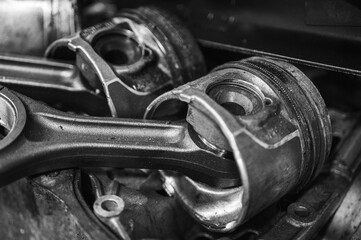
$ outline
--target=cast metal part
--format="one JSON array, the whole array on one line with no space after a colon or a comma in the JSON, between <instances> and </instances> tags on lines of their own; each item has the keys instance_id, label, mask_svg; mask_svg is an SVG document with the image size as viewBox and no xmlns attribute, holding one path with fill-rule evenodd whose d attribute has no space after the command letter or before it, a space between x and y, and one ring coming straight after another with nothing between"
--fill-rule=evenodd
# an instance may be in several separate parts
<instances>
[{"instance_id":1,"label":"cast metal part","mask_svg":"<svg viewBox=\"0 0 361 240\"><path fill-rule=\"evenodd\" d=\"M76 33L80 28L78 23L77 8L76 0L54 0L50 1L42 0L12 0L10 1L0 1L0 20L1 24L0 29L0 52L39 56L43 56L47 47L53 42L58 39Z\"/></svg>"},{"instance_id":2,"label":"cast metal part","mask_svg":"<svg viewBox=\"0 0 361 240\"><path fill-rule=\"evenodd\" d=\"M21 57L6 55L0 55L0 84L1 84L25 95L35 99L40 100L52 105L60 105L65 109L96 116L108 116L110 115L105 96L91 89L82 79L78 70L74 65L32 57Z\"/></svg>"},{"instance_id":3,"label":"cast metal part","mask_svg":"<svg viewBox=\"0 0 361 240\"><path fill-rule=\"evenodd\" d=\"M356 189L359 184L361 174L356 172L361 162L360 154L361 150L357 145L361 142L361 129L359 115L357 118L353 118L355 121L344 119L338 122L348 125L348 132L341 138L341 142L337 145L335 150L330 157L329 162L323 172L310 187L293 202L289 205L285 214L275 222L271 229L259 235L261 239L293 239L297 240L318 239L351 239L351 237L361 222L356 212L351 211L359 208L359 203L356 201L350 205L350 200L355 199ZM331 221L325 232L316 238L317 235L328 222L331 218ZM355 124L350 126L347 122ZM346 220L348 218L353 220Z\"/></svg>"},{"instance_id":4,"label":"cast metal part","mask_svg":"<svg viewBox=\"0 0 361 240\"><path fill-rule=\"evenodd\" d=\"M153 121L120 119L82 116L61 112L19 94L15 95L3 86L0 92L0 124L4 137L0 142L0 185L4 185L19 178L47 171L75 167L111 167L134 168L167 169L180 171L193 178L215 186L233 186L239 183L239 177L233 160L218 156L205 147L198 146L190 136L186 122Z\"/></svg>"},{"instance_id":5,"label":"cast metal part","mask_svg":"<svg viewBox=\"0 0 361 240\"><path fill-rule=\"evenodd\" d=\"M76 53L76 60L78 68L93 87L105 93L112 116L137 118L142 117L148 104L158 96L166 91L202 76L205 72L205 67L202 55L194 39L178 20L164 12L154 8L143 7L133 10L123 10L118 16L107 22L85 29L73 36L59 40L50 46L46 55L50 58L64 58L64 47L67 47ZM174 111L172 107L167 111Z\"/></svg>"},{"instance_id":6,"label":"cast metal part","mask_svg":"<svg viewBox=\"0 0 361 240\"><path fill-rule=\"evenodd\" d=\"M112 229L124 240L129 240L132 238L130 238L121 222L119 220L119 216L122 212L124 209L124 203L123 199L116 195L110 194L106 194L108 195L99 196L96 201L95 201L93 206L95 214L104 222L111 226Z\"/></svg>"},{"instance_id":7,"label":"cast metal part","mask_svg":"<svg viewBox=\"0 0 361 240\"><path fill-rule=\"evenodd\" d=\"M108 218L100 218L104 225L113 230L114 234L118 236L127 234L132 239L187 239L196 240L198 236L206 234L206 230L195 222L179 205L176 199L166 196L162 188L162 184L158 171L130 169L87 169L82 172L83 176L84 174L81 186L84 182L85 176L89 176L91 190L84 191L84 199L91 191L95 198L93 206L102 198L102 202L113 199L117 201L120 197L124 202L124 208L121 214L117 215L117 218L110 222ZM117 206L109 201L107 209ZM90 208L86 204L84 208ZM97 214L94 208L95 215Z\"/></svg>"},{"instance_id":8,"label":"cast metal part","mask_svg":"<svg viewBox=\"0 0 361 240\"><path fill-rule=\"evenodd\" d=\"M157 114L157 107L166 104L168 100L176 99L188 104L187 122L192 126L195 133L204 142L216 149L220 155L232 152L238 167L242 182L241 186L236 188L218 189L210 187L174 173L162 171L164 179L164 186L170 195L175 195L191 215L210 230L225 232L233 229L266 207L278 200L288 192L300 190L317 176L330 150L331 142L331 125L325 105L319 93L308 78L292 65L267 59L257 57L226 64L217 68L207 76L173 90L161 96L151 103L144 117L149 118Z\"/></svg>"}]
</instances>

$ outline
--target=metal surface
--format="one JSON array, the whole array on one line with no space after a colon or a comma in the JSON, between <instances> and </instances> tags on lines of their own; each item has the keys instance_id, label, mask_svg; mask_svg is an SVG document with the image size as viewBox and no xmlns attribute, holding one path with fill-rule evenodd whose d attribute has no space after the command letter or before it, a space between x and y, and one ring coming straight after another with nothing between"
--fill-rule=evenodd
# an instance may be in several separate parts
<instances>
[{"instance_id":1,"label":"metal surface","mask_svg":"<svg viewBox=\"0 0 361 240\"><path fill-rule=\"evenodd\" d=\"M0 100L10 111L2 112L0 118L4 120L11 119L1 125L9 132L0 142L0 185L4 185L19 178L47 171L81 166L168 169L180 171L196 179L218 186L231 186L238 183L238 174L233 160L220 157L204 148L198 146L189 135L187 124L182 122L131 120L94 117L85 117L64 113L51 108L24 96L18 94L17 97L6 88L1 88L0 93Z\"/></svg>"},{"instance_id":2,"label":"metal surface","mask_svg":"<svg viewBox=\"0 0 361 240\"><path fill-rule=\"evenodd\" d=\"M119 216L122 212L124 209L124 204L125 206L123 199L115 195L111 194L105 194L107 195L99 196L95 201L93 206L95 214L103 221L107 224L111 226L111 227L121 238L122 239L126 240L130 240L130 238L121 222L119 220Z\"/></svg>"},{"instance_id":3,"label":"metal surface","mask_svg":"<svg viewBox=\"0 0 361 240\"><path fill-rule=\"evenodd\" d=\"M287 195L277 202L231 232L224 234L220 238L213 234L211 239L226 239L231 240L248 239L322 239L328 235L328 239L339 239L341 235L340 229L346 230L350 228L351 221L340 222L340 217L349 217L351 216L341 214L342 206L337 210L346 195L352 194L352 187L348 190L353 181L352 185L357 185L357 181L351 180L350 175L346 178L344 174L337 173L332 170L340 160L339 156L344 156L346 161L355 164L347 165L353 169L357 168L357 163L360 162L360 155L355 153L361 150L357 147L353 147L352 153L348 153L350 149L348 143L353 140L358 139L359 131L355 132L354 130L359 129L360 123L359 116L354 114L347 114L331 109L330 113L332 121L333 131L333 136L340 139L333 143L333 147L332 154L328 160L326 166L318 177L304 190L300 192ZM330 225L327 230L329 234L325 235L324 228L332 218L336 218L339 224ZM351 211L356 209L358 205L356 201L355 208L352 207L346 210ZM346 239L350 239L352 232L347 235L343 235ZM358 171L356 179L359 178L360 173ZM340 211L340 213L333 215L336 211ZM357 212L352 215L357 217Z\"/></svg>"},{"instance_id":4,"label":"metal surface","mask_svg":"<svg viewBox=\"0 0 361 240\"><path fill-rule=\"evenodd\" d=\"M358 1L333 0L291 0L286 3L281 0L271 0L241 1L233 0L220 2L205 0L191 0L187 1L153 1L154 4L169 9L182 17L201 44L212 48L221 49L224 53L231 52L246 54L250 56L264 56L275 57L296 63L306 64L314 67L361 75L361 69L357 60L361 52L360 37L361 33L360 8ZM132 1L117 3L122 6L142 4L143 1Z\"/></svg>"},{"instance_id":5,"label":"metal surface","mask_svg":"<svg viewBox=\"0 0 361 240\"><path fill-rule=\"evenodd\" d=\"M96 169L87 169L78 185L83 194L84 199L88 199L90 205L95 205L100 197L106 200L110 197L116 199L122 198L124 204L124 208L122 212L110 222L109 219L99 219L110 229L118 228L113 232L119 236L119 230L122 234L127 235L132 239L194 239L197 235L205 232L179 205L176 200L165 195L162 189L162 184L156 171L149 171L128 169L108 169L104 170ZM87 175L92 186L90 190L81 186L86 186L86 177ZM89 192L91 192L94 198L89 197ZM117 227L123 226L123 231ZM89 208L85 204L84 208ZM113 205L107 206L111 208ZM96 213L95 209L92 210Z\"/></svg>"},{"instance_id":6,"label":"metal surface","mask_svg":"<svg viewBox=\"0 0 361 240\"><path fill-rule=\"evenodd\" d=\"M52 105L55 105L64 109L96 116L105 116L110 115L109 109L105 97L101 93L94 90L82 79L78 70L74 65L58 62L46 60L41 58L12 56L8 55L0 55L0 84L37 100L40 100Z\"/></svg>"},{"instance_id":7,"label":"metal surface","mask_svg":"<svg viewBox=\"0 0 361 240\"><path fill-rule=\"evenodd\" d=\"M204 59L195 41L191 35L176 18L155 8L142 7L134 10L124 10L116 17L109 21L83 30L74 36L67 38L61 39L51 45L47 51L47 57L54 58L63 58L64 48L67 47L76 53L76 60L78 68L93 87L103 92L106 96L112 116L139 118L143 116L145 109L152 100L166 91L202 76L205 72ZM174 107L167 110L174 111Z\"/></svg>"},{"instance_id":8,"label":"metal surface","mask_svg":"<svg viewBox=\"0 0 361 240\"><path fill-rule=\"evenodd\" d=\"M197 134L208 142L214 148L232 152L242 179L242 185L237 188L219 190L197 183L188 178L170 173L163 172L165 188L169 194L177 197L191 215L208 228L215 231L230 231L263 209L276 201L288 192L299 190L317 176L330 150L331 144L331 127L329 117L323 101L317 90L306 76L293 66L289 64L261 58L251 58L244 60L226 64L217 68L210 74L198 80L169 92L156 99L147 109L146 117L150 118L156 114L157 107L173 99L185 102L189 105L187 116L187 120ZM217 152L222 155L224 151Z\"/></svg>"},{"instance_id":9,"label":"metal surface","mask_svg":"<svg viewBox=\"0 0 361 240\"><path fill-rule=\"evenodd\" d=\"M1 239L177 239L205 240L304 239L361 239L360 200L360 150L361 128L359 115L347 113L360 110L361 69L357 60L360 53L361 4L353 0L236 1L221 2L205 0L145 1L141 0L107 1L77 1L14 0L0 2L1 26L0 50L7 54L0 57L0 84L12 89L0 88L0 187L0 210L3 223L0 229ZM151 100L174 87L195 79L205 74L203 57L187 29L169 14L147 7L134 10L124 9L149 3L169 10L181 17L198 39L208 67L215 67L233 60L238 62L218 67L205 77L166 94L149 106L146 116L155 120L96 118L71 114L140 118ZM273 60L255 58L239 61L250 55L272 56L292 62L316 85L330 110L333 143L330 151L330 126L322 99L307 78L291 65ZM10 56L6 53L42 55L48 43L65 36L70 36L54 44L47 52L47 56L75 65L33 58ZM78 32L77 13L78 5L83 27L107 21ZM20 177L57 169L51 173L12 182ZM58 171L66 167L90 167L95 169ZM68 113L60 112L20 94L39 100Z\"/></svg>"},{"instance_id":10,"label":"metal surface","mask_svg":"<svg viewBox=\"0 0 361 240\"><path fill-rule=\"evenodd\" d=\"M0 189L0 213L3 220L0 229L1 239L15 239L20 240L39 239L43 240L47 239L60 240L64 239L73 240L88 240L93 239L80 225L76 215L75 208L81 209L73 194L69 190L67 193L72 202L68 201L65 203L63 198L56 194L51 190L35 181L33 182L26 179L21 180ZM65 183L64 179L43 176L42 179L44 183L48 180L55 184L52 186L58 185L58 188L65 188L71 189L71 185ZM105 234L95 234L92 232L90 233L96 237L105 237ZM94 222L92 228L96 229ZM59 185L62 183L61 187Z\"/></svg>"},{"instance_id":11,"label":"metal surface","mask_svg":"<svg viewBox=\"0 0 361 240\"><path fill-rule=\"evenodd\" d=\"M79 30L77 11L77 4L75 0L54 0L50 1L44 0L12 0L8 1L0 1L0 20L1 24L0 29L0 52L38 56L42 56L49 44L58 39L73 34Z\"/></svg>"},{"instance_id":12,"label":"metal surface","mask_svg":"<svg viewBox=\"0 0 361 240\"><path fill-rule=\"evenodd\" d=\"M264 239L311 239L317 236L317 234L335 213L328 230L324 236L327 239L349 239L356 228L355 226L350 233L350 226L347 225L352 223L352 221L346 221L340 222L340 218L349 217L344 213L346 207L350 208L345 197L351 194L355 191L353 185L357 184L359 176L356 177L356 181L351 185L352 181L355 177L355 172L358 168L361 162L360 154L361 149L352 144L360 141L360 121L359 117L356 126L344 137L331 157L330 166L305 193L300 196L295 203L290 205L286 215L280 219L270 231L259 238Z\"/></svg>"}]
</instances>

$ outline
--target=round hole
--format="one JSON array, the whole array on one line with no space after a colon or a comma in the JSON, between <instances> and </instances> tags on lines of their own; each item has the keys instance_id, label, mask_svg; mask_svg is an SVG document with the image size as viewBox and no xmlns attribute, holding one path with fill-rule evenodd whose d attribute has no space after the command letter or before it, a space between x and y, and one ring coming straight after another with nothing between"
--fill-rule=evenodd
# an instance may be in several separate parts
<instances>
[{"instance_id":1,"label":"round hole","mask_svg":"<svg viewBox=\"0 0 361 240\"><path fill-rule=\"evenodd\" d=\"M263 96L262 92L261 92L251 84L247 82L240 80L224 80L226 81L218 82L209 86L207 90L207 94L214 100L232 114L236 116L241 116L250 115L254 114L260 110L264 107Z\"/></svg>"},{"instance_id":2,"label":"round hole","mask_svg":"<svg viewBox=\"0 0 361 240\"><path fill-rule=\"evenodd\" d=\"M246 113L245 109L240 105L236 103L232 102L225 102L220 105L225 108L227 110L232 114L236 116L244 116Z\"/></svg>"},{"instance_id":3,"label":"round hole","mask_svg":"<svg viewBox=\"0 0 361 240\"><path fill-rule=\"evenodd\" d=\"M309 217L311 215L311 211L306 207L302 206L296 206L294 209L295 216L296 214L298 217L305 218Z\"/></svg>"},{"instance_id":4,"label":"round hole","mask_svg":"<svg viewBox=\"0 0 361 240\"><path fill-rule=\"evenodd\" d=\"M95 39L93 43L94 50L106 61L111 64L117 66L121 66L133 64L141 59L143 55L143 49L135 39L130 36L126 34L121 32L115 33L107 33Z\"/></svg>"},{"instance_id":5,"label":"round hole","mask_svg":"<svg viewBox=\"0 0 361 240\"><path fill-rule=\"evenodd\" d=\"M265 105L268 106L272 104L272 100L270 98L266 98L265 101Z\"/></svg>"},{"instance_id":6,"label":"round hole","mask_svg":"<svg viewBox=\"0 0 361 240\"><path fill-rule=\"evenodd\" d=\"M101 207L105 210L111 212L117 210L118 206L117 202L112 200L105 200L105 201L101 203Z\"/></svg>"},{"instance_id":7,"label":"round hole","mask_svg":"<svg viewBox=\"0 0 361 240\"><path fill-rule=\"evenodd\" d=\"M97 216L104 217L113 217L118 215L124 210L125 204L124 206L124 201L119 197L115 195L104 195L99 197L95 200L95 201L93 205L94 211Z\"/></svg>"},{"instance_id":8,"label":"round hole","mask_svg":"<svg viewBox=\"0 0 361 240\"><path fill-rule=\"evenodd\" d=\"M145 47L144 53L144 57L148 57L152 55L152 51L150 49L146 48Z\"/></svg>"}]
</instances>

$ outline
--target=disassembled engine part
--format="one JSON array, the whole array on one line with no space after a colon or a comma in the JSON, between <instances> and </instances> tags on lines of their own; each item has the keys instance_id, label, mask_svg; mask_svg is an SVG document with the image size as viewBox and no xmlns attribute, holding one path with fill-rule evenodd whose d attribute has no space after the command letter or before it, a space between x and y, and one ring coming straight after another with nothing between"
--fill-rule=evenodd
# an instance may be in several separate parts
<instances>
[{"instance_id":1,"label":"disassembled engine part","mask_svg":"<svg viewBox=\"0 0 361 240\"><path fill-rule=\"evenodd\" d=\"M164 169L180 171L193 178L211 185L221 187L227 187L239 184L239 176L236 168L236 164L233 160L218 156L205 147L197 145L189 135L187 122L172 123L168 121L156 121L134 120L81 116L58 111L41 103L19 94L15 95L3 86L0 90L0 120L1 132L4 137L0 141L0 186L4 185L19 178L47 171L76 167L103 167Z\"/></svg>"},{"instance_id":2,"label":"disassembled engine part","mask_svg":"<svg viewBox=\"0 0 361 240\"><path fill-rule=\"evenodd\" d=\"M100 222L92 215L94 201L101 195L114 194L122 198L125 203L124 211L118 217L132 239L186 239L195 240L206 239L210 240L269 239L322 239L318 236L314 238L309 237L318 232L323 236L323 228L327 223L345 194L350 183L341 175L325 171L305 190L296 195L289 195L285 197L231 232L221 234L208 231L192 221L177 203L173 197L166 197L162 190L162 184L156 172L131 169L86 169L86 171L76 171L70 170L54 172L39 176L30 181L34 187L27 190L37 192L35 199L24 189L25 178L0 189L1 200L4 204L0 205L2 212L21 211L21 217L14 213L10 219L5 219L5 224L0 227L0 231L7 232L21 238L19 227L24 226L25 233L30 232L28 223L46 215L51 220L36 226L42 236L46 236L50 239L55 238L50 236L59 236L63 238L74 239L68 236L74 234L83 236L78 232L74 233L76 229L81 229L82 234L88 236L81 239L116 239L116 232L112 233L115 237L108 236L108 229L104 229L103 225L112 228L105 220ZM345 156L348 163L355 156L360 160L355 151L360 149L356 144L349 148L346 142L356 138L352 131L357 129L354 123L361 124L352 116L346 118L337 116L330 111L333 135L340 138L333 147L333 153L328 160L328 164L337 161L336 156ZM352 216L343 215L346 218L358 217L356 209L359 201L355 200L348 211L353 212ZM340 227L349 232L344 239L350 239L352 227L358 224L354 220L352 226L347 226L345 222ZM355 193L355 188L360 178L359 172L349 192ZM35 216L29 208L29 204L34 204L37 208L39 213ZM59 219L68 227L60 229L54 219ZM87 174L88 170L91 182L96 182L94 176L101 181L97 184L89 184ZM314 217L311 222L301 224L300 219L311 219L307 214ZM329 229L332 239L332 230L343 230L333 224L333 228ZM342 219L341 213L336 213L332 218ZM346 152L351 150L355 153L346 156ZM287 209L292 204L292 209L288 214ZM76 224L65 224L70 221L76 222ZM301 205L308 208L294 208ZM343 202L340 208L346 209ZM352 166L357 167L356 161ZM35 205L34 201L41 202ZM294 214L293 208L298 214ZM113 183L118 182L119 186Z\"/></svg>"},{"instance_id":3,"label":"disassembled engine part","mask_svg":"<svg viewBox=\"0 0 361 240\"><path fill-rule=\"evenodd\" d=\"M93 210L96 215L103 223L107 225L120 237L125 240L129 240L131 239L123 225L119 219L120 214L124 211L125 205L124 200L120 197L116 195L118 191L119 185L118 181L113 181L110 186L106 193L103 196L102 191L101 184L96 176L90 174L89 176L95 189L94 188L96 199L93 204Z\"/></svg>"},{"instance_id":4,"label":"disassembled engine part","mask_svg":"<svg viewBox=\"0 0 361 240\"><path fill-rule=\"evenodd\" d=\"M323 99L310 80L300 71L290 64L267 59L254 57L244 60L225 64L215 69L208 75L162 95L149 105L144 118L151 118L157 114L157 107L166 105L168 100L177 100L188 103L188 111L186 119L194 133L193 137L214 149L220 156L232 152L242 180L242 185L236 188L220 189L213 188L171 172L162 171L164 179L164 186L168 193L177 197L189 213L210 230L223 232L233 229L265 208L278 200L288 192L300 190L318 175L329 153L331 145L331 123Z\"/></svg>"},{"instance_id":5,"label":"disassembled engine part","mask_svg":"<svg viewBox=\"0 0 361 240\"><path fill-rule=\"evenodd\" d=\"M143 7L133 10L124 10L116 17L110 21L82 30L74 36L56 41L47 50L47 58L64 59L70 57L63 52L67 47L76 53L76 63L78 67L93 88L102 91L106 96L112 116L139 118L143 116L145 110L149 103L162 93L175 87L197 78L205 74L205 67L202 55L195 40L187 29L174 17L155 8ZM175 112L173 107L167 110Z\"/></svg>"},{"instance_id":6,"label":"disassembled engine part","mask_svg":"<svg viewBox=\"0 0 361 240\"><path fill-rule=\"evenodd\" d=\"M187 102L189 106L186 122L172 123L168 122L117 120L106 118L80 117L59 112L19 94L18 98L4 87L1 91L1 116L5 137L0 143L0 183L3 185L18 178L50 170L83 166L91 166L164 169L181 171L194 180L169 172L162 172L165 180L164 187L168 192L177 196L188 211L207 227L215 231L227 231L234 228L290 191L299 190L317 175L330 149L331 139L330 134L331 128L329 118L322 99L312 84L299 70L288 64L260 58L251 58L246 60L223 65L204 77L161 96L149 106L146 117L155 116L157 107L165 101L175 99ZM237 166L241 177L242 185L238 187L228 188L239 184ZM219 188L216 188L194 182L195 179ZM229 187L222 190L218 187ZM233 152L234 161L230 156Z\"/></svg>"},{"instance_id":7,"label":"disassembled engine part","mask_svg":"<svg viewBox=\"0 0 361 240\"><path fill-rule=\"evenodd\" d=\"M356 173L356 169L360 166L361 160L360 154L361 149L353 146L360 144L361 138L361 124L359 116L355 125L341 141L331 156L325 170L316 180L309 189L296 199L293 203L288 206L287 211L283 217L277 220L270 230L260 235L261 239L296 239L301 240L316 239L317 234L327 223L332 218L329 228L324 235L325 239L351 239L352 233L360 223L360 219L350 212L350 215L344 213L357 209L357 202L354 202L355 206L349 205L349 201L345 200L346 193L349 196L355 194L355 188L359 183L360 173ZM353 221L341 221L343 217L355 217ZM347 222L357 225L351 230L351 226L347 226ZM339 121L339 123L344 122L348 123L345 121Z\"/></svg>"},{"instance_id":8,"label":"disassembled engine part","mask_svg":"<svg viewBox=\"0 0 361 240\"><path fill-rule=\"evenodd\" d=\"M73 0L54 0L50 1L38 0L13 0L9 1L0 1L0 33L1 37L0 42L0 52L39 56L43 56L47 47L53 42L58 39L73 34L79 30L76 2Z\"/></svg>"},{"instance_id":9,"label":"disassembled engine part","mask_svg":"<svg viewBox=\"0 0 361 240\"><path fill-rule=\"evenodd\" d=\"M108 116L110 115L105 97L101 94L94 91L83 81L78 70L74 65L31 57L20 57L5 55L0 55L0 84L1 84L25 95L35 99L40 100L53 105L60 104L69 111L70 110L89 114L95 116Z\"/></svg>"},{"instance_id":10,"label":"disassembled engine part","mask_svg":"<svg viewBox=\"0 0 361 240\"><path fill-rule=\"evenodd\" d=\"M121 214L124 209L124 200L116 195L104 195L99 197L98 197L96 201L94 203L94 211L97 216L103 221L110 225L113 230L124 240L129 240L131 239L119 219L119 215Z\"/></svg>"}]
</instances>

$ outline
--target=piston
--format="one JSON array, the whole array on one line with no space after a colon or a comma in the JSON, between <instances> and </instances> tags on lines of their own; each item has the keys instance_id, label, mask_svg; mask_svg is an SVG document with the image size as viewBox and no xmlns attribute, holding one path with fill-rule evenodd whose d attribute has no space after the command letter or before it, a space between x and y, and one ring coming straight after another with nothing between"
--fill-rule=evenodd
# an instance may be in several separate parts
<instances>
[{"instance_id":1,"label":"piston","mask_svg":"<svg viewBox=\"0 0 361 240\"><path fill-rule=\"evenodd\" d=\"M231 230L259 212L274 203L287 193L299 191L318 175L329 153L331 144L331 126L329 116L323 99L313 84L300 70L288 63L257 57L229 63L216 68L209 74L195 81L182 86L159 97L147 107L146 119L157 115L157 110L166 105L169 100L178 100L188 104L188 111L186 117L194 139L199 139L199 144L208 145L210 150L221 156L232 159L237 163L241 184L237 187L221 189L208 186L176 173L168 171L161 171L165 189L170 195L175 195L190 214L210 230L222 232Z\"/></svg>"},{"instance_id":2,"label":"piston","mask_svg":"<svg viewBox=\"0 0 361 240\"><path fill-rule=\"evenodd\" d=\"M109 108L113 117L141 118L150 102L163 93L185 83L196 79L205 74L205 66L202 54L195 40L189 31L176 17L163 10L151 7L142 7L135 9L124 9L113 19L85 29L72 36L58 40L51 45L46 52L46 56L53 59L68 60L72 55L76 55L76 64L90 85L97 91L104 93L108 101ZM174 106L166 110L167 114L176 110Z\"/></svg>"}]
</instances>

